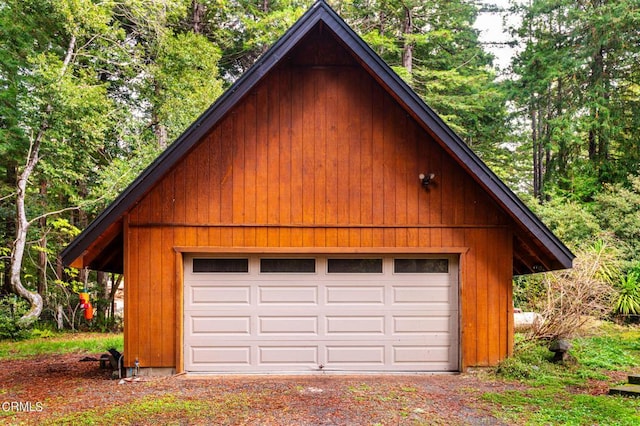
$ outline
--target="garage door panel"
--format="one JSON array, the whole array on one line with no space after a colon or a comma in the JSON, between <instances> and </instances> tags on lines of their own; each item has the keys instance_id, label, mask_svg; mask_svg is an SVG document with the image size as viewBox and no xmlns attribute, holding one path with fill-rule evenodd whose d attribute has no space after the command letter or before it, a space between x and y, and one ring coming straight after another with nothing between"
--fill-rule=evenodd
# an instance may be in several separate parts
<instances>
[{"instance_id":1,"label":"garage door panel","mask_svg":"<svg viewBox=\"0 0 640 426\"><path fill-rule=\"evenodd\" d=\"M381 345L373 346L356 345L346 346L334 346L328 345L326 348L326 366L328 369L343 366L347 363L351 369L354 365L360 368L364 366L381 366L385 365L385 346Z\"/></svg>"},{"instance_id":2,"label":"garage door panel","mask_svg":"<svg viewBox=\"0 0 640 426\"><path fill-rule=\"evenodd\" d=\"M310 335L314 336L318 334L318 316L299 317L288 316L286 317L259 317L259 327L258 334L263 335Z\"/></svg>"},{"instance_id":3,"label":"garage door panel","mask_svg":"<svg viewBox=\"0 0 640 426\"><path fill-rule=\"evenodd\" d=\"M327 305L337 304L380 305L384 305L384 300L385 290L383 286L376 287L366 286L368 287L342 286L326 286L326 299Z\"/></svg>"},{"instance_id":4,"label":"garage door panel","mask_svg":"<svg viewBox=\"0 0 640 426\"><path fill-rule=\"evenodd\" d=\"M326 335L329 336L345 334L352 334L359 335L363 334L372 335L379 335L383 336L385 333L385 316L352 316L326 316Z\"/></svg>"},{"instance_id":5,"label":"garage door panel","mask_svg":"<svg viewBox=\"0 0 640 426\"><path fill-rule=\"evenodd\" d=\"M450 287L438 286L419 287L417 286L393 286L393 303L400 304L446 303L448 305L451 301L451 296Z\"/></svg>"},{"instance_id":6,"label":"garage door panel","mask_svg":"<svg viewBox=\"0 0 640 426\"><path fill-rule=\"evenodd\" d=\"M393 273L393 258L384 258L383 273L327 273L325 256L317 256L316 274L259 273L259 255L253 255L249 261L248 273L193 273L187 256L185 262L184 318L185 371L209 372L284 372L329 370L346 371L447 371L458 369L457 257L449 256L449 273Z\"/></svg>"},{"instance_id":7,"label":"garage door panel","mask_svg":"<svg viewBox=\"0 0 640 426\"><path fill-rule=\"evenodd\" d=\"M250 335L250 317L246 316L240 317L232 317L218 316L214 317L208 316L191 316L191 327L189 330L189 335L206 335L211 334L220 336L221 335L237 335L246 336Z\"/></svg>"},{"instance_id":8,"label":"garage door panel","mask_svg":"<svg viewBox=\"0 0 640 426\"><path fill-rule=\"evenodd\" d=\"M415 334L435 332L445 330L449 330L452 318L448 312L440 315L423 316L425 315L395 316L393 318L393 332L396 334Z\"/></svg>"},{"instance_id":9,"label":"garage door panel","mask_svg":"<svg viewBox=\"0 0 640 426\"><path fill-rule=\"evenodd\" d=\"M251 365L251 345L245 346L227 346L223 347L207 346L192 346L188 354L188 357L194 365L199 365L203 367L212 367L216 368L222 366L232 366L237 367L242 366L246 367Z\"/></svg>"},{"instance_id":10,"label":"garage door panel","mask_svg":"<svg viewBox=\"0 0 640 426\"><path fill-rule=\"evenodd\" d=\"M288 286L284 287L265 287L263 286L259 288L259 304L282 304L299 305L303 304L310 305L316 305L318 302L318 289L315 287Z\"/></svg>"},{"instance_id":11,"label":"garage door panel","mask_svg":"<svg viewBox=\"0 0 640 426\"><path fill-rule=\"evenodd\" d=\"M280 346L259 346L259 363L262 365L285 365L289 367L301 366L314 367L318 364L318 348L316 345L312 346L286 345Z\"/></svg>"},{"instance_id":12,"label":"garage door panel","mask_svg":"<svg viewBox=\"0 0 640 426\"><path fill-rule=\"evenodd\" d=\"M437 363L448 364L450 360L450 354L451 348L447 346L432 346L426 347L423 345L418 346L394 346L393 351L393 359L394 363L404 364Z\"/></svg>"},{"instance_id":13,"label":"garage door panel","mask_svg":"<svg viewBox=\"0 0 640 426\"><path fill-rule=\"evenodd\" d=\"M206 305L230 305L249 306L251 302L251 289L248 284L247 286L192 287L191 291L185 301L186 307L194 307Z\"/></svg>"}]
</instances>

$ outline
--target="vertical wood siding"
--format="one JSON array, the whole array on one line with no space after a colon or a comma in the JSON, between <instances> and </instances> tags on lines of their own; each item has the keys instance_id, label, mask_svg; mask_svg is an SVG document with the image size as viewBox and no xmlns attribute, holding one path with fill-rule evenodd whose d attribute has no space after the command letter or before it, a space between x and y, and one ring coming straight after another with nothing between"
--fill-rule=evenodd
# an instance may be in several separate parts
<instances>
[{"instance_id":1,"label":"vertical wood siding","mask_svg":"<svg viewBox=\"0 0 640 426\"><path fill-rule=\"evenodd\" d=\"M176 340L178 323L175 246L260 247L447 248L465 248L461 262L461 329L462 367L494 364L511 352L512 317L511 312L512 230L508 218L484 192L400 106L360 67L337 55L337 64L312 65L303 63L294 57L269 75L131 210L125 221L125 275L127 280L126 301L125 359L129 365L138 357L142 366L175 367L177 353ZM422 188L417 175L432 172L437 176L427 190Z\"/></svg>"}]
</instances>

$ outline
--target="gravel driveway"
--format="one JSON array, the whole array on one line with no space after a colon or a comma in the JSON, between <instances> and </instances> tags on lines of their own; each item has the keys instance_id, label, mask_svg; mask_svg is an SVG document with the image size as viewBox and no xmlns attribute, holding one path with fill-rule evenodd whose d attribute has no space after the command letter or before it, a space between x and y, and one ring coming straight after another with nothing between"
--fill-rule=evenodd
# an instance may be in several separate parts
<instances>
[{"instance_id":1,"label":"gravel driveway","mask_svg":"<svg viewBox=\"0 0 640 426\"><path fill-rule=\"evenodd\" d=\"M481 398L485 392L500 392L520 386L487 378L482 374L443 375L335 375L331 374L286 376L180 376L157 378L143 378L139 381L119 384L118 380L109 380L109 372L98 369L98 362L78 362L84 355L57 355L31 359L0 362L0 423L19 424L84 424L231 424L280 425L394 425L399 424L486 425L503 424L492 415L492 405Z\"/></svg>"}]
</instances>

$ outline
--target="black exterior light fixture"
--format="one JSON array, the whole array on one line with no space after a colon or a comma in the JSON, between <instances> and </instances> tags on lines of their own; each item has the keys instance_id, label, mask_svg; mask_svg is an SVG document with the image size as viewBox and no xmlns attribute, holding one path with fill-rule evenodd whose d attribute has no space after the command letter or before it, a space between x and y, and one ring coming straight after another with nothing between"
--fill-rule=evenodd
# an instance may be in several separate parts
<instances>
[{"instance_id":1,"label":"black exterior light fixture","mask_svg":"<svg viewBox=\"0 0 640 426\"><path fill-rule=\"evenodd\" d=\"M435 174L433 173L429 173L425 174L421 173L419 176L419 178L423 187L423 188L427 189L430 184L432 184L432 183L435 178Z\"/></svg>"}]
</instances>

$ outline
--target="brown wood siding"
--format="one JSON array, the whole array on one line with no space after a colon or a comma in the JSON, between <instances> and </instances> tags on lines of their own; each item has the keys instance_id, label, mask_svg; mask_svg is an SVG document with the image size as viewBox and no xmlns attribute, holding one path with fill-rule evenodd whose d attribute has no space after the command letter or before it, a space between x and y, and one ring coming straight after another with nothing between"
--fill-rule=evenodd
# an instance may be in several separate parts
<instances>
[{"instance_id":1,"label":"brown wood siding","mask_svg":"<svg viewBox=\"0 0 640 426\"><path fill-rule=\"evenodd\" d=\"M131 210L125 221L125 275L127 279L126 302L125 359L129 366L137 356L142 367L172 367L180 357L176 341L181 326L177 296L175 247L207 246L211 247L318 248L402 248L459 249L461 253L461 344L463 367L494 364L511 352L511 305L512 231L509 219L483 191L403 109L362 69L343 59L337 66L307 66L296 63L283 65L270 74ZM420 186L419 173L436 173L435 182L426 190Z\"/></svg>"}]
</instances>

